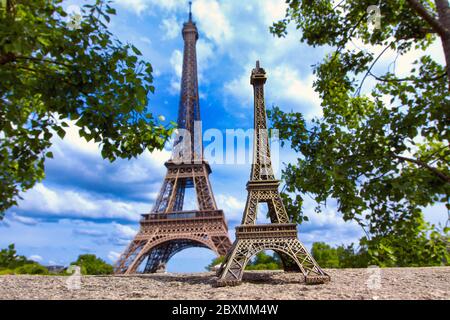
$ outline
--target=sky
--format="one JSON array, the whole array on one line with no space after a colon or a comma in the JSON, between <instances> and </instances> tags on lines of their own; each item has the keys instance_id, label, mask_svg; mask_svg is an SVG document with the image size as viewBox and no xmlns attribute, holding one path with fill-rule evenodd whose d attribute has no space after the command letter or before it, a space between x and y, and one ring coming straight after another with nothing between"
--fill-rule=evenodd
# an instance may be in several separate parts
<instances>
[{"instance_id":1,"label":"sky","mask_svg":"<svg viewBox=\"0 0 450 320\"><path fill-rule=\"evenodd\" d=\"M18 206L7 211L5 219L0 222L0 249L15 242L18 253L46 265L67 265L83 253L92 253L113 264L139 229L139 215L150 211L165 175L164 162L171 157L171 144L161 151L147 152L133 160L118 160L113 163L102 159L98 145L78 137L76 125L71 124L64 140L54 137L51 150L55 157L46 161L46 178L32 189L23 194ZM269 32L269 26L285 15L285 0L243 1L193 0L192 12L200 34L197 44L200 101L203 130L216 129L223 133L228 129L250 130L253 125L253 96L248 77L257 59L268 74L266 85L266 107L280 106L282 110L302 112L307 120L321 116L320 99L312 86L314 79L311 66L320 62L330 48L313 48L299 42L300 32L291 27L286 38L275 38ZM188 4L183 0L115 0L112 6L118 11L109 24L110 31L123 42L133 43L143 54L143 58L153 65L156 91L149 96L149 109L156 115L163 115L167 121L176 121L179 98L179 85L181 76L183 41L181 35L182 23L187 20ZM247 195L245 187L250 171L250 161L224 164L212 163L211 183L219 208L223 209L229 226L230 237L234 241L234 227L240 223ZM304 212L311 220L299 226L299 238L309 249L314 241L323 241L332 245L357 243L362 234L361 228L354 222L345 222L336 208L336 202L331 199L321 213L314 213L315 202L307 197ZM215 255L207 249L191 248L176 254L168 263L168 272L202 272ZM297 155L287 147L275 149L273 160L277 178L286 164L295 161ZM438 204L425 209L425 217L432 223L445 223L447 212L443 204ZM398 75L405 74L420 53L415 51L396 59L395 67ZM396 58L394 53L387 52L374 72L386 70ZM443 62L442 48L438 42L429 49L437 61ZM90 1L65 1L69 11ZM236 150L238 156L249 155L250 145ZM367 47L363 49L379 52L381 48ZM372 81L366 80L364 88L371 87ZM355 40L353 46L363 46Z\"/></svg>"}]
</instances>

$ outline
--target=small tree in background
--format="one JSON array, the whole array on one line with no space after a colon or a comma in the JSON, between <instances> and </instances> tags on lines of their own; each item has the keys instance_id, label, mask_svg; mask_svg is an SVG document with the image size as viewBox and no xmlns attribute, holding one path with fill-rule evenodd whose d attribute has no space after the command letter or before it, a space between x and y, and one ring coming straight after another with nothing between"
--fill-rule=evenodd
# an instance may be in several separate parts
<instances>
[{"instance_id":1,"label":"small tree in background","mask_svg":"<svg viewBox=\"0 0 450 320\"><path fill-rule=\"evenodd\" d=\"M113 273L113 267L100 258L96 257L96 255L92 254L82 254L84 255L79 255L78 259L74 262L71 263L71 265L78 265L81 269L81 273L85 275L107 275Z\"/></svg>"},{"instance_id":2,"label":"small tree in background","mask_svg":"<svg viewBox=\"0 0 450 320\"><path fill-rule=\"evenodd\" d=\"M364 268L368 267L369 263L369 258L367 254L367 249L363 247L356 251L353 244L347 246L341 245L335 248L334 248L327 244L322 242L315 242L312 246L311 254L321 267L328 268Z\"/></svg>"},{"instance_id":3,"label":"small tree in background","mask_svg":"<svg viewBox=\"0 0 450 320\"><path fill-rule=\"evenodd\" d=\"M22 274L41 275L48 275L49 273L47 268L43 266L38 263L34 262L35 263L26 264L17 268L14 270L14 274Z\"/></svg>"},{"instance_id":4,"label":"small tree in background","mask_svg":"<svg viewBox=\"0 0 450 320\"><path fill-rule=\"evenodd\" d=\"M48 274L47 268L34 261L28 259L24 256L18 255L14 244L9 244L8 248L0 250L0 274L38 274L43 275Z\"/></svg>"},{"instance_id":5,"label":"small tree in background","mask_svg":"<svg viewBox=\"0 0 450 320\"><path fill-rule=\"evenodd\" d=\"M14 269L18 267L20 267L26 264L30 264L34 262L30 260L29 260L24 256L18 255L14 244L10 244L7 248L0 250L0 269Z\"/></svg>"},{"instance_id":6,"label":"small tree in background","mask_svg":"<svg viewBox=\"0 0 450 320\"><path fill-rule=\"evenodd\" d=\"M322 242L313 243L311 253L314 258L318 264L322 267L327 268L337 268L340 266L339 261L337 250L326 244Z\"/></svg>"},{"instance_id":7,"label":"small tree in background","mask_svg":"<svg viewBox=\"0 0 450 320\"><path fill-rule=\"evenodd\" d=\"M272 256L268 255L263 251L257 254L246 266L246 270L273 270L282 269L282 264L281 260L278 255L274 252ZM211 270L215 267L219 265L224 262L225 256L214 258L212 262L206 267L207 270Z\"/></svg>"},{"instance_id":8,"label":"small tree in background","mask_svg":"<svg viewBox=\"0 0 450 320\"><path fill-rule=\"evenodd\" d=\"M215 267L219 266L224 262L225 258L225 256L221 256L214 258L209 265L204 268L209 271L214 270Z\"/></svg>"},{"instance_id":9,"label":"small tree in background","mask_svg":"<svg viewBox=\"0 0 450 320\"><path fill-rule=\"evenodd\" d=\"M257 253L253 260L248 263L246 267L246 270L273 270L282 269L282 264L281 260L278 255L274 252L273 255L269 255L264 252L265 251L260 251L262 252Z\"/></svg>"}]
</instances>

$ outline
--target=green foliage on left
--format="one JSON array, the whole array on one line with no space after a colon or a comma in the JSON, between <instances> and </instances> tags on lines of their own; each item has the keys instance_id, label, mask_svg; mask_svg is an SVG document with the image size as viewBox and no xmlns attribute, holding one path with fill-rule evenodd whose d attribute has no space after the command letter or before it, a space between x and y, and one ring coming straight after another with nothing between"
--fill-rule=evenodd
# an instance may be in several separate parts
<instances>
[{"instance_id":1,"label":"green foliage on left","mask_svg":"<svg viewBox=\"0 0 450 320\"><path fill-rule=\"evenodd\" d=\"M0 269L14 269L23 266L23 265L32 263L34 262L29 260L24 256L17 255L17 252L14 244L10 244L7 248L0 250Z\"/></svg>"},{"instance_id":2,"label":"green foliage on left","mask_svg":"<svg viewBox=\"0 0 450 320\"><path fill-rule=\"evenodd\" d=\"M82 254L84 255L79 255L78 259L74 262L71 263L71 265L78 265L81 269L81 273L85 275L105 275L113 273L113 267L107 263L103 260L97 257L93 254Z\"/></svg>"},{"instance_id":3,"label":"green foliage on left","mask_svg":"<svg viewBox=\"0 0 450 320\"><path fill-rule=\"evenodd\" d=\"M15 269L14 272L16 274L26 274L41 275L45 275L49 274L48 269L43 266L37 263L32 263L30 264L26 264L22 266Z\"/></svg>"},{"instance_id":4,"label":"green foliage on left","mask_svg":"<svg viewBox=\"0 0 450 320\"><path fill-rule=\"evenodd\" d=\"M70 120L79 127L79 135L88 141L100 143L103 158L113 161L118 158L132 158L147 150L161 149L173 130L173 123L165 126L148 110L148 94L154 92L151 64L142 60L140 51L131 44L123 44L108 31L107 24L115 11L106 0L96 0L82 7L80 16L69 17L62 7L62 0L3 0L0 5L0 80L0 181L0 220L6 210L17 203L20 192L28 190L44 177L44 163L46 158L52 158L53 154L48 151L54 135L64 138Z\"/></svg>"},{"instance_id":5,"label":"green foliage on left","mask_svg":"<svg viewBox=\"0 0 450 320\"><path fill-rule=\"evenodd\" d=\"M24 256L18 255L14 244L9 244L8 248L0 250L0 275L17 274L38 274L43 275L48 274L48 269L36 262L29 260Z\"/></svg>"}]
</instances>

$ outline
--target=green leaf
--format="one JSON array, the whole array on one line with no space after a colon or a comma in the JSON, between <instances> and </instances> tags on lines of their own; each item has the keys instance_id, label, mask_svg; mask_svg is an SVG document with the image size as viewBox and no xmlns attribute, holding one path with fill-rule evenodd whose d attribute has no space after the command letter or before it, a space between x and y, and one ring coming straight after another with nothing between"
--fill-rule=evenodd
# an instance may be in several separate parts
<instances>
[{"instance_id":1,"label":"green leaf","mask_svg":"<svg viewBox=\"0 0 450 320\"><path fill-rule=\"evenodd\" d=\"M60 138L63 139L65 137L66 131L63 129L59 127L56 130L57 133Z\"/></svg>"},{"instance_id":2,"label":"green leaf","mask_svg":"<svg viewBox=\"0 0 450 320\"><path fill-rule=\"evenodd\" d=\"M131 45L132 50L135 54L140 56L141 55L143 54L133 45Z\"/></svg>"}]
</instances>

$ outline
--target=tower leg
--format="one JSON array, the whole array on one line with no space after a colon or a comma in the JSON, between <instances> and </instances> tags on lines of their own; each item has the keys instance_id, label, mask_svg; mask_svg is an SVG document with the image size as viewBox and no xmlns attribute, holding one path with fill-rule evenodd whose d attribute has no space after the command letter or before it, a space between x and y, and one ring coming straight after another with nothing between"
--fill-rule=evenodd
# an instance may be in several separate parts
<instances>
[{"instance_id":1,"label":"tower leg","mask_svg":"<svg viewBox=\"0 0 450 320\"><path fill-rule=\"evenodd\" d=\"M251 243L246 241L237 240L237 242L233 245L232 250L228 253L217 274L219 278L217 282L217 286L233 286L241 284L244 269L251 257L252 256L248 254L251 250Z\"/></svg>"},{"instance_id":2,"label":"tower leg","mask_svg":"<svg viewBox=\"0 0 450 320\"><path fill-rule=\"evenodd\" d=\"M318 265L312 257L303 246L298 239L272 238L264 239L238 239L222 265L218 272L218 277L217 286L231 286L240 284L245 268L251 257L264 250L272 250L279 253L284 265L285 271L299 271L303 274L305 282L309 284L319 284L327 282L331 279Z\"/></svg>"},{"instance_id":3,"label":"tower leg","mask_svg":"<svg viewBox=\"0 0 450 320\"><path fill-rule=\"evenodd\" d=\"M146 265L144 271L144 273L149 273L164 272L166 268L167 263L169 259L171 247L169 243L168 245L164 245L159 247L156 247L149 253Z\"/></svg>"}]
</instances>

